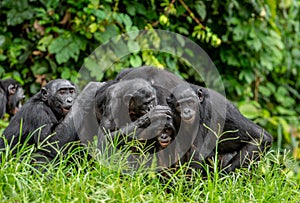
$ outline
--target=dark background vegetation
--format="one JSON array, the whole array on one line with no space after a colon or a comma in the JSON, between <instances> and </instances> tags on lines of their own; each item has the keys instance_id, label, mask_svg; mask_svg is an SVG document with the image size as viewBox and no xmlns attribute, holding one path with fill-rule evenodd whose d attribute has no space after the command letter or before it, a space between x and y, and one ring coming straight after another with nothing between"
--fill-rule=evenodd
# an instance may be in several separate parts
<instances>
[{"instance_id":1,"label":"dark background vegetation","mask_svg":"<svg viewBox=\"0 0 300 203\"><path fill-rule=\"evenodd\" d=\"M149 1L131 0L118 1L106 0L101 1L95 0L1 0L0 8L0 78L12 77L21 83L24 87L28 98L38 91L45 82L57 78L63 78L75 81L78 73L85 59L100 45L112 37L127 32L148 29L159 29L172 31L188 37L202 47L212 59L221 74L225 85L227 98L234 102L245 116L251 119L271 132L275 139L274 149L282 150L289 149L293 157L300 160L300 148L299 144L300 134L299 107L300 95L300 24L299 0L252 0L246 1L226 0L222 1L216 0L153 0ZM97 77L101 81L112 79L123 67L146 65L163 66L175 72L180 73L183 78L194 83L201 82L200 78L195 77L195 71L188 66L182 65L179 60L170 56L157 56L152 50L131 55L121 63L116 65L104 74ZM1 121L0 128L6 127L7 121Z\"/></svg>"}]
</instances>

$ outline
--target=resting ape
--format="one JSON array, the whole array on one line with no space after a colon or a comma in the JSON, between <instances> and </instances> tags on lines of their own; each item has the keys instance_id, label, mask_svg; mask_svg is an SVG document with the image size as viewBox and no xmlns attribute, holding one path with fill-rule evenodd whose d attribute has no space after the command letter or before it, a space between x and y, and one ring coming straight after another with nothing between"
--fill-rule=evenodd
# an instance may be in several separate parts
<instances>
[{"instance_id":1,"label":"resting ape","mask_svg":"<svg viewBox=\"0 0 300 203\"><path fill-rule=\"evenodd\" d=\"M62 79L57 79L50 82L40 89L41 90L26 102L23 106L12 119L10 123L3 133L4 136L14 153L15 152L18 141L22 144L30 133L33 133L29 139L28 144L37 144L43 142L45 142L43 149L38 149L37 153L45 156L50 159L54 157L57 152L55 147L60 147L70 140L68 137L57 137L55 134L51 135L62 121L72 106L77 94L77 89L70 81ZM4 139L0 139L0 149L6 148L6 143ZM21 134L19 134L22 125ZM36 129L41 127L40 131Z\"/></svg>"},{"instance_id":2,"label":"resting ape","mask_svg":"<svg viewBox=\"0 0 300 203\"><path fill-rule=\"evenodd\" d=\"M177 133L174 124L173 116L170 108L167 106L164 94L170 94L167 90L153 85L142 79L131 80L111 81L102 86L96 93L96 107L97 117L100 124L100 130L98 142L100 149L103 149L104 140L110 135L113 140L115 136L122 136L125 138L120 140L118 147L122 146L127 141L134 139L144 142L144 149L152 155L156 151L158 165L165 168L170 162L174 163L177 157L174 151L175 146L169 147ZM129 162L134 163L138 163L139 155L133 153L128 159ZM130 149L136 153L137 148L133 147ZM110 134L105 134L110 131Z\"/></svg>"},{"instance_id":3,"label":"resting ape","mask_svg":"<svg viewBox=\"0 0 300 203\"><path fill-rule=\"evenodd\" d=\"M20 108L22 106L21 101L25 98L23 89L19 83L12 79L3 79L5 80L0 80L0 119L5 115L3 114L7 113L11 115L11 116L15 114Z\"/></svg>"},{"instance_id":4,"label":"resting ape","mask_svg":"<svg viewBox=\"0 0 300 203\"><path fill-rule=\"evenodd\" d=\"M259 126L243 116L235 106L222 95L212 90L191 84L191 86L195 92L201 91L204 95L203 102L201 106L202 111L200 111L201 119L200 127L195 144L197 154L201 156L207 151L202 142L209 140L209 136L214 136L203 124L209 125L207 124L217 121L225 120L222 132L227 132L219 138L218 145L218 150L220 167L227 172L233 171L237 168L249 166L250 160L258 160L261 152L270 148L273 139L271 135ZM215 106L215 101L223 101L226 105L226 117L222 119L221 115L214 111ZM208 156L210 157L214 156L215 150ZM217 131L216 125L211 129ZM214 143L206 143L212 147ZM210 139L210 142L216 141L214 139ZM203 114L205 109L208 113ZM205 155L203 158L207 158Z\"/></svg>"},{"instance_id":5,"label":"resting ape","mask_svg":"<svg viewBox=\"0 0 300 203\"><path fill-rule=\"evenodd\" d=\"M119 133L128 135L134 132L138 137L138 139L151 139L153 135L158 135L160 131L164 128L167 118L171 116L171 111L169 107L165 106L157 105L156 90L146 81L142 79L134 79L136 80L117 81L113 81L99 88L96 94L96 107L97 117L100 126L99 143L102 146L105 136L105 131L110 132L113 137Z\"/></svg>"}]
</instances>

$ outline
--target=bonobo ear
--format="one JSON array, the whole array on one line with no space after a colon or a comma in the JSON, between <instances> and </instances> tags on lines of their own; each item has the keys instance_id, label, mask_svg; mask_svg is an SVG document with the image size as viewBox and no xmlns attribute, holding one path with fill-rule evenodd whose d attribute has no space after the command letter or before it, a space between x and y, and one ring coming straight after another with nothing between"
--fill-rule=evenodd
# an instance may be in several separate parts
<instances>
[{"instance_id":1,"label":"bonobo ear","mask_svg":"<svg viewBox=\"0 0 300 203\"><path fill-rule=\"evenodd\" d=\"M48 99L48 92L47 88L43 87L42 87L41 91L42 99L41 97L42 101L47 101Z\"/></svg>"},{"instance_id":2,"label":"bonobo ear","mask_svg":"<svg viewBox=\"0 0 300 203\"><path fill-rule=\"evenodd\" d=\"M16 89L15 85L11 84L8 86L8 91L9 95L14 95L16 93Z\"/></svg>"},{"instance_id":3,"label":"bonobo ear","mask_svg":"<svg viewBox=\"0 0 300 203\"><path fill-rule=\"evenodd\" d=\"M200 101L201 104L204 100L203 88L199 88L197 91L197 95Z\"/></svg>"}]
</instances>

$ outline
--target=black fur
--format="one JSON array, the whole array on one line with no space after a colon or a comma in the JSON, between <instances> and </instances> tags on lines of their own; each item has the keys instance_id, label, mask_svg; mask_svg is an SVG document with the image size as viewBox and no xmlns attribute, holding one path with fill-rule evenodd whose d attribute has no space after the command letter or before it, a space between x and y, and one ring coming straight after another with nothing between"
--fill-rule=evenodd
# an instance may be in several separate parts
<instances>
[{"instance_id":1,"label":"black fur","mask_svg":"<svg viewBox=\"0 0 300 203\"><path fill-rule=\"evenodd\" d=\"M3 133L5 139L6 139L12 150L20 142L20 144L24 143L30 133L32 134L27 144L38 144L45 141L43 149L38 149L38 154L44 155L50 159L58 153L55 151L66 143L70 141L69 137L63 136L58 137L54 132L72 106L77 94L77 89L71 82L62 79L58 79L48 82L40 91L27 101L21 109L15 115L8 126ZM0 150L6 147L6 143L2 137L0 140ZM40 128L40 131L36 130Z\"/></svg>"},{"instance_id":2,"label":"black fur","mask_svg":"<svg viewBox=\"0 0 300 203\"><path fill-rule=\"evenodd\" d=\"M194 85L190 86L197 92L200 90L205 93L200 110L201 119L199 131L196 140L196 152L197 152L201 155L205 154L204 159L215 155L215 147L210 155L206 156L205 151L208 148L202 145L206 142L208 146L214 146L216 139L214 134L203 125L204 124L208 125L213 131L218 132L218 126L210 126L207 124L217 122L224 123L224 125L221 129L220 133L225 133L218 139L218 150L220 166L223 169L227 172L233 171L237 168L248 166L251 160L258 160L262 152L270 148L273 140L272 136L262 128L242 115L236 107L222 95L212 90ZM215 110L219 108L215 101L225 104L226 112L224 117ZM200 142L197 140L200 139Z\"/></svg>"},{"instance_id":3,"label":"black fur","mask_svg":"<svg viewBox=\"0 0 300 203\"><path fill-rule=\"evenodd\" d=\"M5 113L7 113L11 116L13 116L19 109L22 105L21 106L21 101L25 98L23 89L21 85L19 83L12 79L3 79L5 80L0 80L0 118L2 118L3 117Z\"/></svg>"},{"instance_id":4,"label":"black fur","mask_svg":"<svg viewBox=\"0 0 300 203\"><path fill-rule=\"evenodd\" d=\"M199 100L199 123L197 124L198 132L194 142L192 144L188 154L194 154L194 158L195 162L201 162L215 155L217 137L213 133L219 131L222 133L228 131L238 131L224 134L219 140L218 149L218 153L221 159L221 168L228 172L233 171L237 168L248 166L249 160L257 160L259 157L259 152L266 150L271 146L273 140L271 135L259 126L243 116L233 104L220 94L210 89L190 84L190 86L198 96ZM182 98L194 97L187 91L182 89L177 87L187 83L175 75L165 70L155 68L153 67L145 66L138 68L126 69L117 76L117 80L127 80L139 78L144 79L153 85L162 87L164 89L173 90L171 95L177 95L177 98L170 99L168 103L175 114L173 115L176 124L175 128L178 129L178 134L181 130L187 141L190 139L190 135L194 133L189 132L187 123L181 121L179 126L179 120L182 120L183 114L176 114L176 102ZM161 101L169 97L163 92ZM186 108L186 113L190 110ZM192 132L196 129L192 128ZM181 149L180 146L176 148Z\"/></svg>"}]
</instances>

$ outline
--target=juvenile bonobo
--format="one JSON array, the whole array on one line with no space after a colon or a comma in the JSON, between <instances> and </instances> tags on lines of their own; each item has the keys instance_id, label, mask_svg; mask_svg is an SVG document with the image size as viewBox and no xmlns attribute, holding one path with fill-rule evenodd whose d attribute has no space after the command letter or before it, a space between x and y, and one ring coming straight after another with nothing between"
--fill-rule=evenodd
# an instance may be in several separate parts
<instances>
[{"instance_id":1,"label":"juvenile bonobo","mask_svg":"<svg viewBox=\"0 0 300 203\"><path fill-rule=\"evenodd\" d=\"M22 108L15 114L10 123L3 133L5 139L11 150L16 151L17 146L19 139L21 144L23 144L29 134L33 132L27 144L38 144L44 142L43 149L38 149L37 153L51 159L57 154L57 148L59 148L70 141L68 136L62 137L57 137L54 132L56 128L62 121L66 115L70 110L77 95L77 88L70 81L62 79L57 79L51 81L41 88L41 90L26 102ZM6 142L1 137L0 142L0 149L6 148ZM40 128L40 130L36 129Z\"/></svg>"},{"instance_id":2,"label":"juvenile bonobo","mask_svg":"<svg viewBox=\"0 0 300 203\"><path fill-rule=\"evenodd\" d=\"M226 132L218 139L218 150L220 166L226 172L234 171L236 168L247 167L251 160L258 160L261 153L270 148L273 139L271 135L259 126L254 123L250 120L244 117L236 107L222 95L212 90L191 84L191 86L195 92L201 91L204 95L200 110L200 115L201 119L199 132L196 139L196 150L198 154L203 155L203 151L207 151L207 147L203 147L203 143L205 143L209 146L213 146L216 144L208 142L214 142L217 140L210 137L215 136L202 124L205 124L209 126L208 123L216 122L224 120L224 125L220 133ZM225 118L223 118L216 112L214 112L215 105L215 101L221 102L225 103L226 111ZM214 156L215 150L214 148L212 155L201 157L205 158ZM206 114L202 112L206 110Z\"/></svg>"},{"instance_id":3,"label":"juvenile bonobo","mask_svg":"<svg viewBox=\"0 0 300 203\"><path fill-rule=\"evenodd\" d=\"M3 114L7 113L11 116L13 116L21 107L22 105L21 101L25 98L23 89L21 85L19 83L12 79L3 79L5 80L0 80L0 119L5 115Z\"/></svg>"}]
</instances>

